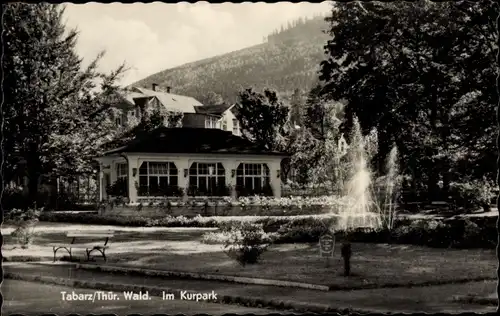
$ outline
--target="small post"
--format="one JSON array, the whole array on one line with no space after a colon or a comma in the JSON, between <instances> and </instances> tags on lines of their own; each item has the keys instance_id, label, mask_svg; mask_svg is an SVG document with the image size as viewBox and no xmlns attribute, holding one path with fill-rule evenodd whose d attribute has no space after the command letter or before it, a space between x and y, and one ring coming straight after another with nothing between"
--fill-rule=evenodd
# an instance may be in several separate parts
<instances>
[{"instance_id":1,"label":"small post","mask_svg":"<svg viewBox=\"0 0 500 316\"><path fill-rule=\"evenodd\" d=\"M320 256L325 258L325 265L328 269L330 266L330 258L333 257L335 244L335 236L333 232L328 231L320 237L319 243L320 245Z\"/></svg>"},{"instance_id":2,"label":"small post","mask_svg":"<svg viewBox=\"0 0 500 316\"><path fill-rule=\"evenodd\" d=\"M352 255L352 253L351 244L348 242L344 242L342 245L341 250L341 254L344 260L344 276L349 276L350 274L350 259Z\"/></svg>"}]
</instances>

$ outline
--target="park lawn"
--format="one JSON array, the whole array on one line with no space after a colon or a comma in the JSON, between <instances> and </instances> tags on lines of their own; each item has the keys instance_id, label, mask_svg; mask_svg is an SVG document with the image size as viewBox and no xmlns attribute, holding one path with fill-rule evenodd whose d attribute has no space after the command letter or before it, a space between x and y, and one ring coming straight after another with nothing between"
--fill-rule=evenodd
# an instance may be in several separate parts
<instances>
[{"instance_id":1,"label":"park lawn","mask_svg":"<svg viewBox=\"0 0 500 316\"><path fill-rule=\"evenodd\" d=\"M196 245L194 241L183 253L179 243L169 244L168 248L147 256L130 253L124 253L110 259L110 263L129 267L194 272L282 280L327 285L333 288L346 288L403 286L436 282L450 283L467 280L496 279L497 262L494 250L463 250L437 249L413 246L377 244L353 244L353 256L351 262L353 276L347 278L343 276L343 260L337 252L330 262L330 267L326 267L325 259L320 258L317 244L288 244L272 246L269 251L263 254L261 263L254 265L240 266L221 251L220 245L206 245L206 252L192 252Z\"/></svg>"},{"instance_id":2,"label":"park lawn","mask_svg":"<svg viewBox=\"0 0 500 316\"><path fill-rule=\"evenodd\" d=\"M10 235L5 237L3 251L4 257L11 258L30 256L45 258L52 258L52 243L70 242L63 232L75 229L114 229L116 237L111 240L107 264L148 269L205 273L293 281L325 285L340 288L403 286L433 282L457 282L466 280L495 279L497 266L495 251L482 249L439 249L408 245L367 244L357 243L352 244L353 256L351 262L353 276L347 278L343 276L343 263L337 246L329 267L325 267L325 259L320 258L318 244L291 244L273 245L263 255L259 264L242 267L226 255L223 251L221 245L207 245L200 242L202 234L214 229L206 228L132 228L114 226L101 227L93 225L53 225L44 227L45 223L36 227L39 234L30 249L21 249ZM84 249L79 252L76 256L83 256Z\"/></svg>"}]
</instances>

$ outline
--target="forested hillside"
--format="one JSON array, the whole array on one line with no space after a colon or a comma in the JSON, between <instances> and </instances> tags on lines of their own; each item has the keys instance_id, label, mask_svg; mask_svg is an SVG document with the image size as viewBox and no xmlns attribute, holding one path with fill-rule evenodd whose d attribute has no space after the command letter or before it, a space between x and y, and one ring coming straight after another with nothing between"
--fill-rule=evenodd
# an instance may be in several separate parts
<instances>
[{"instance_id":1,"label":"forested hillside","mask_svg":"<svg viewBox=\"0 0 500 316\"><path fill-rule=\"evenodd\" d=\"M277 90L281 96L287 98L298 88L303 91L309 91L318 76L319 63L324 58L323 47L329 37L322 32L328 27L323 17L316 17L311 19L300 19L292 22L267 36L264 43L237 51L187 64L174 68L161 71L134 84L132 86L150 87L152 83L158 83L162 87L171 86L174 93L192 96L203 102L208 92L213 92L222 96L224 100L231 102L235 101L240 90L252 87L259 90L269 88Z\"/></svg>"}]
</instances>

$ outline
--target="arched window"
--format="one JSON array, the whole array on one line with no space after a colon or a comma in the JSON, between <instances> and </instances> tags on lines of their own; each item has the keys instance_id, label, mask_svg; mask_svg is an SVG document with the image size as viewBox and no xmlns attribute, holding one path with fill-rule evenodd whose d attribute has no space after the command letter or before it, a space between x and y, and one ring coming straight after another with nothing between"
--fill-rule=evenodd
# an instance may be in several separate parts
<instances>
[{"instance_id":1,"label":"arched window","mask_svg":"<svg viewBox=\"0 0 500 316\"><path fill-rule=\"evenodd\" d=\"M226 188L225 170L222 163L200 163L194 162L189 169L189 184L191 195L212 196L220 196L227 195L224 189Z\"/></svg>"},{"instance_id":2,"label":"arched window","mask_svg":"<svg viewBox=\"0 0 500 316\"><path fill-rule=\"evenodd\" d=\"M237 175L237 189L240 195L272 195L272 192L270 192L270 170L266 164L246 163L240 163L236 171Z\"/></svg>"},{"instance_id":3,"label":"arched window","mask_svg":"<svg viewBox=\"0 0 500 316\"><path fill-rule=\"evenodd\" d=\"M138 196L166 196L174 195L174 191L178 186L178 170L173 162L146 162L148 161L142 163L139 169L139 187Z\"/></svg>"}]
</instances>

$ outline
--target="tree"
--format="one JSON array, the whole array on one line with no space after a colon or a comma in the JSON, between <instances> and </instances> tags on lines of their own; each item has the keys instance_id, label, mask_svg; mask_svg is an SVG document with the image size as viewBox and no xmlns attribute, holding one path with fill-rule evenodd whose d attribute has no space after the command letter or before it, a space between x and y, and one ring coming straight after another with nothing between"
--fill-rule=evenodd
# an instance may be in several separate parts
<instances>
[{"instance_id":1,"label":"tree","mask_svg":"<svg viewBox=\"0 0 500 316\"><path fill-rule=\"evenodd\" d=\"M289 151L292 155L290 158L290 168L294 169L296 173L295 181L300 184L305 184L310 183L314 176L314 168L312 168L320 158L319 156L321 148L321 143L315 138L313 136L307 128L300 127L291 131L289 138Z\"/></svg>"},{"instance_id":2,"label":"tree","mask_svg":"<svg viewBox=\"0 0 500 316\"><path fill-rule=\"evenodd\" d=\"M494 23L499 7L495 2L451 2L439 3L427 1L412 2L382 3L337 3L328 19L332 39L324 46L329 57L322 62L320 79L322 88L317 91L318 97L331 100L346 100L346 121L343 127L348 131L352 125L351 117L358 116L365 133L376 127L379 133L379 151L376 161L376 169L382 169L393 143L397 145L401 155L403 171L419 174L431 197L437 192L437 185L441 178L444 183L444 192L452 180L472 173L470 168L457 168L467 161L483 165L478 176L494 173L494 166L485 160L494 161L493 130L485 130L484 126L494 126L494 115L492 105L496 97L494 83L496 72L493 66L496 34Z\"/></svg>"},{"instance_id":3,"label":"tree","mask_svg":"<svg viewBox=\"0 0 500 316\"><path fill-rule=\"evenodd\" d=\"M294 92L291 97L290 108L290 120L292 124L292 125L296 125L301 126L303 122L304 114L304 109L305 105L302 98L302 94L300 90L301 89L295 89Z\"/></svg>"},{"instance_id":4,"label":"tree","mask_svg":"<svg viewBox=\"0 0 500 316\"><path fill-rule=\"evenodd\" d=\"M251 89L247 89L239 94L239 103L236 117L240 123L241 130L244 137L257 143L267 150L283 150L286 146L286 142L284 138L288 133L288 127L286 124L288 120L288 114L289 110L279 99L276 92L265 89L263 94L255 92Z\"/></svg>"},{"instance_id":5,"label":"tree","mask_svg":"<svg viewBox=\"0 0 500 316\"><path fill-rule=\"evenodd\" d=\"M200 102L204 105L219 105L224 103L224 100L221 95L216 93L212 91L209 91L205 96L200 99Z\"/></svg>"},{"instance_id":6,"label":"tree","mask_svg":"<svg viewBox=\"0 0 500 316\"><path fill-rule=\"evenodd\" d=\"M108 75L97 71L98 62L104 54L100 54L83 70L82 61L75 52L77 34L76 30L70 30L66 35L63 21L64 7L45 3L37 4L11 3L4 6L4 30L3 37L4 45L3 64L5 69L3 87L4 101L3 112L5 143L2 151L9 153L5 161L7 168L16 168L20 162L24 162L29 182L30 201L35 202L42 176L51 176L68 172L82 172L91 170L90 160L99 154L99 145L108 141L114 136L114 124L109 118L109 107L116 99L116 92L119 88L115 83L126 68L122 65ZM4 182L10 181L11 173L5 173Z\"/></svg>"}]
</instances>

